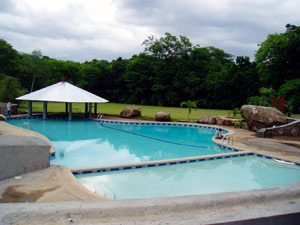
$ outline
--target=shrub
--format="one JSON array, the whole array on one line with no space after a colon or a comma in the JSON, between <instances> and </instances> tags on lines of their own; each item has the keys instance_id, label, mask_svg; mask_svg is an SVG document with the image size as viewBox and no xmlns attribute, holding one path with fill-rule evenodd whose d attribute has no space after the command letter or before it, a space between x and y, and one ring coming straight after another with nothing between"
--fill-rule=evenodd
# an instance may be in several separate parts
<instances>
[{"instance_id":1,"label":"shrub","mask_svg":"<svg viewBox=\"0 0 300 225\"><path fill-rule=\"evenodd\" d=\"M279 89L279 91L278 91L281 96L285 96L286 99L288 99L288 103L292 109L294 111L292 112L299 113L300 111L300 79L292 79L294 80L289 80L282 85Z\"/></svg>"},{"instance_id":2,"label":"shrub","mask_svg":"<svg viewBox=\"0 0 300 225\"><path fill-rule=\"evenodd\" d=\"M285 98L283 97L278 97L272 96L271 100L270 102L272 107L276 108L280 111L284 113L286 112L287 107L285 103L284 102Z\"/></svg>"}]
</instances>

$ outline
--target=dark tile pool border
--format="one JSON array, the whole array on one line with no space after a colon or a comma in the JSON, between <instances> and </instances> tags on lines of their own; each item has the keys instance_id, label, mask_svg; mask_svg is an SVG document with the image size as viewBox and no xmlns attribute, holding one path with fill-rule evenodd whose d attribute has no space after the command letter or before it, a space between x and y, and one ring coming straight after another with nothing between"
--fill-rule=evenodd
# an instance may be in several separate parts
<instances>
[{"instance_id":1,"label":"dark tile pool border","mask_svg":"<svg viewBox=\"0 0 300 225\"><path fill-rule=\"evenodd\" d=\"M216 130L220 128L214 127L200 125L190 124L182 124L174 122L167 122L163 123L159 122L152 123L154 122L136 122L120 121L104 120L100 120L100 121L93 118L92 119L84 118L78 118L74 117L72 120L78 121L79 120L83 120L92 121L100 123L117 124L121 124L140 125L146 125L165 126L172 126L185 127L204 128ZM29 117L25 116L23 117L15 117L7 118L7 120L19 120L24 119L22 120L31 119L40 119L43 117L41 116L35 116ZM68 118L63 116L49 116L48 115L47 120L51 119L55 119L68 120ZM221 129L224 130L226 129Z\"/></svg>"},{"instance_id":2,"label":"dark tile pool border","mask_svg":"<svg viewBox=\"0 0 300 225\"><path fill-rule=\"evenodd\" d=\"M99 167L100 169L94 167L90 169L81 168L75 169L70 169L73 174L76 175L95 173L104 173L116 171L129 170L135 169L156 167L172 165L198 162L216 160L231 158L247 156L255 156L261 158L265 158L270 160L274 159L283 161L289 163L294 163L295 165L300 167L300 163L293 162L288 160L284 160L277 158L255 153L240 150L220 144L212 142L222 148L233 151L235 153L226 153L221 156L215 155L197 159L188 159L184 158L180 159L175 159L175 161L171 159L170 162L166 162L166 160L162 160L165 162L155 162L151 161L147 162L142 162L143 165L131 165L121 166L123 165L117 166L107 166L107 168ZM197 128L203 128L216 130L220 128L214 127L206 126L191 124L169 123L154 122L136 122L104 120L99 121L95 119L79 118L74 117L73 120L84 120L93 121L98 123L117 124L147 125L164 126L192 127ZM33 116L31 117L15 117L9 118L6 120L35 119L39 119L43 116ZM59 119L68 120L68 118L63 116L48 116L47 120L48 119ZM51 157L55 156L55 152L49 155Z\"/></svg>"},{"instance_id":3,"label":"dark tile pool border","mask_svg":"<svg viewBox=\"0 0 300 225\"><path fill-rule=\"evenodd\" d=\"M81 170L71 169L71 172L75 175L79 175L93 173L105 173L109 172L127 170L131 170L143 168L167 166L170 165L185 164L197 162L201 162L208 161L224 159L249 156L254 156L267 159L270 160L275 160L273 159L279 160L290 163L295 163L295 166L299 166L300 168L300 163L297 163L286 160L284 160L277 158L263 155L250 152L246 152L248 153L244 153L232 155L214 156L205 158L197 159L185 160L187 159L179 160L175 162L153 163L149 162L149 164L142 165L136 166L137 165L127 166L129 165L124 166L120 166L116 167L110 166L110 168L103 168L100 170L90 169L92 170Z\"/></svg>"}]
</instances>

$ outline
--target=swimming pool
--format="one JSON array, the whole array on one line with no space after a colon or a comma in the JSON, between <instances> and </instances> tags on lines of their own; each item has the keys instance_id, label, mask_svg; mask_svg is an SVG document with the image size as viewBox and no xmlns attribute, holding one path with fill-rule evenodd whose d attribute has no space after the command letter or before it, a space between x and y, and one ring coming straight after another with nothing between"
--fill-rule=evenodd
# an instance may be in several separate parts
<instances>
[{"instance_id":1,"label":"swimming pool","mask_svg":"<svg viewBox=\"0 0 300 225\"><path fill-rule=\"evenodd\" d=\"M233 152L231 150L221 147L213 143L211 139L215 132L215 128L196 126L179 125L175 124L145 123L104 122L98 122L87 120L75 120L71 121L60 119L50 119L46 120L38 119L16 119L7 121L16 126L24 127L24 123L29 123L31 128L49 138L53 144L56 150L56 155L51 158L51 165L64 165L70 168L90 167L117 164L140 162L197 156L226 153Z\"/></svg>"},{"instance_id":2,"label":"swimming pool","mask_svg":"<svg viewBox=\"0 0 300 225\"><path fill-rule=\"evenodd\" d=\"M265 188L282 186L295 183L300 181L300 170L299 164L292 166L279 164L269 157L247 153L242 153L218 155L224 153L232 153L234 149L221 147L213 143L211 139L215 132L215 128L202 127L197 125L167 124L153 123L130 123L106 121L101 123L93 121L81 120L68 121L61 119L51 119L47 120L37 119L15 119L7 122L24 128L24 122L36 131L42 133L50 139L57 150L56 156L51 158L51 165L61 164L71 168L99 166L108 165L198 156L206 156L195 160L184 160L179 162L165 163L151 163L145 166L129 166L112 169L79 171L74 173L79 181L88 188L100 195L115 199L151 198L200 194ZM212 154L217 154L217 156L207 156Z\"/></svg>"},{"instance_id":3,"label":"swimming pool","mask_svg":"<svg viewBox=\"0 0 300 225\"><path fill-rule=\"evenodd\" d=\"M75 176L82 184L95 193L108 198L117 199L157 198L162 197L194 195L223 192L258 189L283 186L295 183L300 181L300 166L288 166L277 163L276 161L253 155L253 156L234 157L228 158L209 160L198 162L157 167L136 169L128 171L122 170L117 172L97 173L92 173Z\"/></svg>"}]
</instances>

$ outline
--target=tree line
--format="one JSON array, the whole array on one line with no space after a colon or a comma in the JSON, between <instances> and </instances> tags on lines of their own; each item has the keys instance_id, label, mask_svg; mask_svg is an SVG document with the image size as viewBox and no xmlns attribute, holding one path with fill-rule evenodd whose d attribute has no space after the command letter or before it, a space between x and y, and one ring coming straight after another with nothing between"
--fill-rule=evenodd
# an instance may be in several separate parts
<instances>
[{"instance_id":1,"label":"tree line","mask_svg":"<svg viewBox=\"0 0 300 225\"><path fill-rule=\"evenodd\" d=\"M42 88L60 81L61 76L67 77L69 82L113 102L149 105L172 106L179 107L181 102L189 100L196 102L199 108L232 109L251 102L258 105L272 104L271 98L284 99L285 108L295 112L300 112L300 27L288 24L284 33L276 34L271 34L261 43L253 61L248 56L239 56L235 58L221 49L213 47L202 47L198 45L193 45L187 37L183 36L177 37L167 32L163 37L157 38L150 36L143 43L145 48L143 52L134 55L128 59L118 58L111 61L95 59L81 63L72 61L57 60L43 55L41 51L35 50L30 54L17 52L6 40L0 39L0 101L15 101L14 98L26 93ZM272 91L266 98L264 90Z\"/></svg>"}]
</instances>

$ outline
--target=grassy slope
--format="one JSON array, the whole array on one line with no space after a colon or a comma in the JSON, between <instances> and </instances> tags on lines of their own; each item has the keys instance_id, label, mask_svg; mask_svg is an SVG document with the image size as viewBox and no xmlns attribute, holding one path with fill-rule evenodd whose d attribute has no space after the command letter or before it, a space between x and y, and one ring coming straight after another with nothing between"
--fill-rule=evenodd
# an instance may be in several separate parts
<instances>
[{"instance_id":1,"label":"grassy slope","mask_svg":"<svg viewBox=\"0 0 300 225\"><path fill-rule=\"evenodd\" d=\"M163 111L169 113L170 113L172 119L175 120L183 119L187 119L188 113L188 108L165 107L155 106L135 105L136 107L140 107L142 110L142 117L149 118L154 118L155 113L159 111ZM113 115L119 115L122 110L126 107L133 106L129 104L111 103L105 103L103 104L97 104L97 112L99 113ZM223 115L228 115L229 110L224 110L202 109L198 109L197 111L193 109L189 119L196 120L202 115L210 115L214 116ZM65 112L65 103L54 103L48 102L48 112ZM84 104L78 103L73 103L72 108L74 113L79 112L84 112ZM33 102L33 112L43 112L43 102ZM20 110L27 110L27 103L21 103L20 106Z\"/></svg>"}]
</instances>

